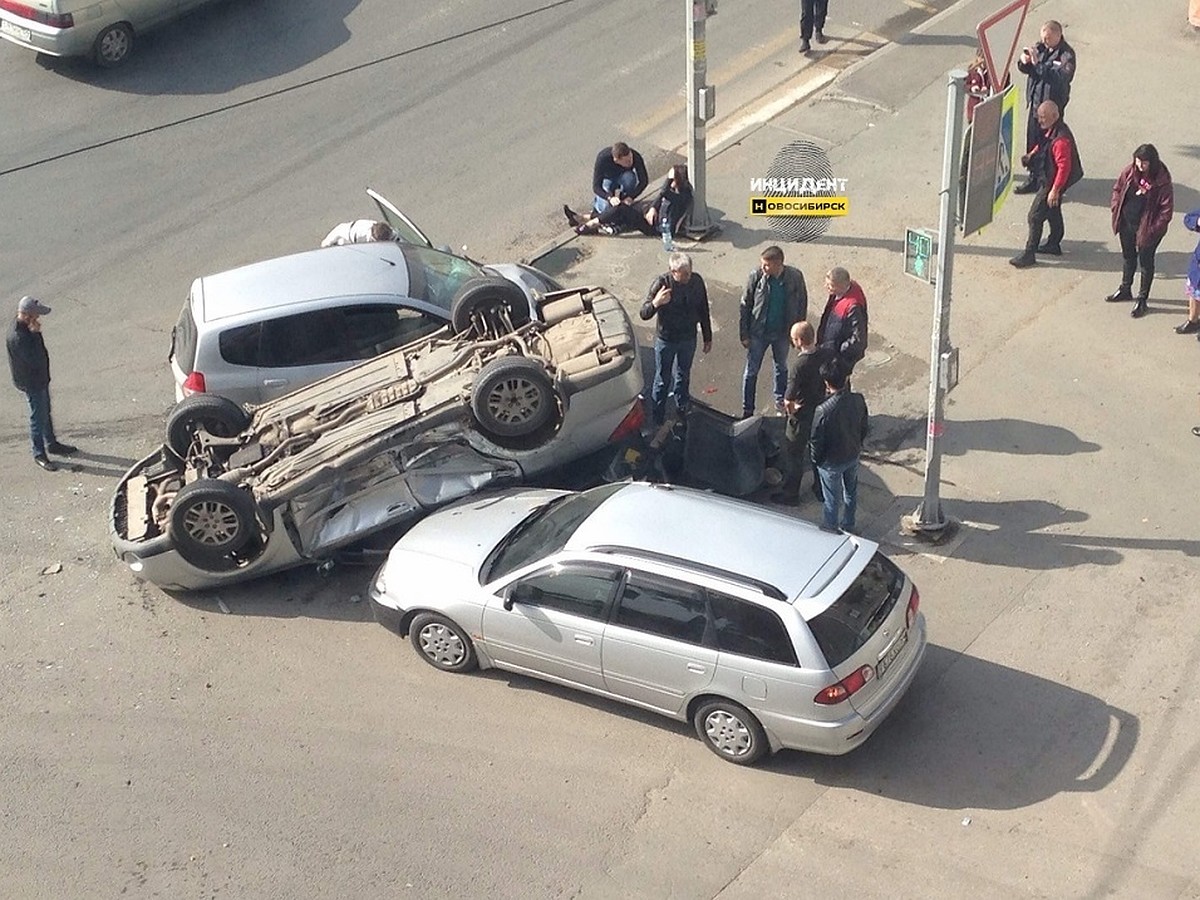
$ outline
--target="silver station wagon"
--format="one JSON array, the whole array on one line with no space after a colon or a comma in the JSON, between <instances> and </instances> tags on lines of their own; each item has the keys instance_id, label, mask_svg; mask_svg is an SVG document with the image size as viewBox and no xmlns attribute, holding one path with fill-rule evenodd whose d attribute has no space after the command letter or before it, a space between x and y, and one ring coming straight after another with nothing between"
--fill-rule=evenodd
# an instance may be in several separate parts
<instances>
[{"instance_id":1,"label":"silver station wagon","mask_svg":"<svg viewBox=\"0 0 1200 900\"><path fill-rule=\"evenodd\" d=\"M398 541L368 590L377 621L409 638L423 660L446 672L496 667L567 685L692 723L706 746L731 763L751 764L782 748L841 755L863 743L895 707L912 682L927 646L917 588L870 540L827 532L801 520L748 503L684 488L624 482L578 493L528 488L467 500L424 519Z\"/></svg>"}]
</instances>

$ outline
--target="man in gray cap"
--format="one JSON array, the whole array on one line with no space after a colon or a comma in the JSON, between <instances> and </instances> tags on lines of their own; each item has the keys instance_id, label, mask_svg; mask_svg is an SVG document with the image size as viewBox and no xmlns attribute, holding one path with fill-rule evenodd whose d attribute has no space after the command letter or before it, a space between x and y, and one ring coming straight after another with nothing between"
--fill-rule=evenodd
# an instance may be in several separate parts
<instances>
[{"instance_id":1,"label":"man in gray cap","mask_svg":"<svg viewBox=\"0 0 1200 900\"><path fill-rule=\"evenodd\" d=\"M78 451L76 447L59 442L55 434L51 415L49 358L41 332L40 317L50 313L51 309L30 296L23 296L19 302L17 314L8 332L6 342L11 373L14 385L26 395L30 409L30 429L32 450L35 464L48 471L55 471L58 467L46 454L69 455Z\"/></svg>"}]
</instances>

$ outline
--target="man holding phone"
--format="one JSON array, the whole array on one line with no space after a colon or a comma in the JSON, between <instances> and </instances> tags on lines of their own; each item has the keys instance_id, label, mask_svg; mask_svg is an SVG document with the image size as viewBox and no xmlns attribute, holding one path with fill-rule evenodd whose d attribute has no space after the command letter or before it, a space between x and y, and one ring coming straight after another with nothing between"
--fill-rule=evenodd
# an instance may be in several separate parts
<instances>
[{"instance_id":1,"label":"man holding phone","mask_svg":"<svg viewBox=\"0 0 1200 900\"><path fill-rule=\"evenodd\" d=\"M1029 105L1027 124L1026 154L1031 154L1041 141L1043 133L1037 117L1037 110L1044 101L1054 101L1062 117L1070 98L1071 83L1076 69L1076 53L1063 36L1063 25L1054 19L1043 23L1040 34L1041 40L1032 48L1027 47L1022 50L1017 63L1018 70L1027 76L1026 98ZM1036 193L1040 184L1037 171L1031 171L1028 180L1014 189L1014 193L1023 194Z\"/></svg>"},{"instance_id":2,"label":"man holding phone","mask_svg":"<svg viewBox=\"0 0 1200 900\"><path fill-rule=\"evenodd\" d=\"M651 417L654 428L665 421L667 393L665 380L674 373L672 391L679 414L685 414L690 400L689 388L690 372L696 349L696 327L700 327L703 352L707 354L712 347L712 328L706 286L700 275L693 273L691 257L684 253L673 253L669 258L669 272L659 276L652 282L639 314L642 320L657 319L654 348L655 372L651 395Z\"/></svg>"}]
</instances>

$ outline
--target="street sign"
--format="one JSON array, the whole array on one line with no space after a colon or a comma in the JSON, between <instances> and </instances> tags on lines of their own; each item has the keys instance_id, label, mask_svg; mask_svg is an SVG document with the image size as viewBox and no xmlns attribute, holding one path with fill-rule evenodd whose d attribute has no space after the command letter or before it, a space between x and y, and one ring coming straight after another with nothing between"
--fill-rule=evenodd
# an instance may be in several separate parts
<instances>
[{"instance_id":1,"label":"street sign","mask_svg":"<svg viewBox=\"0 0 1200 900\"><path fill-rule=\"evenodd\" d=\"M963 235L968 237L992 222L995 204L995 190L1001 135L1001 114L1005 95L994 95L982 101L976 106L970 130L966 184L966 195L962 218Z\"/></svg>"},{"instance_id":2,"label":"street sign","mask_svg":"<svg viewBox=\"0 0 1200 900\"><path fill-rule=\"evenodd\" d=\"M984 55L991 78L992 93L999 92L1006 84L1031 0L1014 0L997 12L980 22L976 30L979 43Z\"/></svg>"},{"instance_id":3,"label":"street sign","mask_svg":"<svg viewBox=\"0 0 1200 900\"><path fill-rule=\"evenodd\" d=\"M1018 93L1015 86L1011 86L1005 92L1001 111L995 187L993 203L993 217L997 214L1010 193L1014 178L1014 168L1013 161L1017 158L1016 143L1017 137L1016 124Z\"/></svg>"},{"instance_id":4,"label":"street sign","mask_svg":"<svg viewBox=\"0 0 1200 900\"><path fill-rule=\"evenodd\" d=\"M935 235L930 230L906 228L905 238L904 269L905 274L927 283L933 284L934 279L934 268L933 259L935 248Z\"/></svg>"}]
</instances>

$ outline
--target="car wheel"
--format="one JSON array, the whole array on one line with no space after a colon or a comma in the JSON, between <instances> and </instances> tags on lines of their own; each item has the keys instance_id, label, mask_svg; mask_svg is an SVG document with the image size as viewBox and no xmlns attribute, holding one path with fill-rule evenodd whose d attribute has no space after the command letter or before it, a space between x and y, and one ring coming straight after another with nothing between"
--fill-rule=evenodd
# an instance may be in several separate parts
<instances>
[{"instance_id":1,"label":"car wheel","mask_svg":"<svg viewBox=\"0 0 1200 900\"><path fill-rule=\"evenodd\" d=\"M422 659L439 670L455 673L464 673L477 668L477 659L472 643L467 635L456 625L445 617L431 613L424 613L417 616L410 625L409 632L410 640Z\"/></svg>"},{"instance_id":2,"label":"car wheel","mask_svg":"<svg viewBox=\"0 0 1200 900\"><path fill-rule=\"evenodd\" d=\"M541 363L524 357L510 356L493 360L484 366L472 386L471 405L476 421L485 435L504 446L512 440L553 431L561 422L559 399L549 376Z\"/></svg>"},{"instance_id":3,"label":"car wheel","mask_svg":"<svg viewBox=\"0 0 1200 900\"><path fill-rule=\"evenodd\" d=\"M196 394L185 398L173 408L168 416L166 428L166 441L169 448L177 455L184 459L191 448L196 432L202 429L216 437L234 437L249 424L250 417L242 407L227 398L208 394Z\"/></svg>"},{"instance_id":4,"label":"car wheel","mask_svg":"<svg viewBox=\"0 0 1200 900\"><path fill-rule=\"evenodd\" d=\"M125 62L132 50L134 37L131 27L125 23L115 23L99 33L93 45L93 58L97 65L107 68L115 67Z\"/></svg>"},{"instance_id":5,"label":"car wheel","mask_svg":"<svg viewBox=\"0 0 1200 900\"><path fill-rule=\"evenodd\" d=\"M695 713L693 721L698 735L708 748L724 760L741 765L751 765L759 761L769 750L766 735L757 719L741 705L729 701L716 699L706 702L699 706Z\"/></svg>"},{"instance_id":6,"label":"car wheel","mask_svg":"<svg viewBox=\"0 0 1200 900\"><path fill-rule=\"evenodd\" d=\"M467 333L474 325L477 317L503 308L507 310L513 328L518 328L530 322L529 302L520 287L505 278L493 276L469 279L453 298L451 306L451 323L455 334Z\"/></svg>"},{"instance_id":7,"label":"car wheel","mask_svg":"<svg viewBox=\"0 0 1200 900\"><path fill-rule=\"evenodd\" d=\"M254 499L248 492L235 485L212 479L201 479L184 486L175 496L170 511L168 534L177 552L188 562L207 571L224 571L237 564L230 559L258 536Z\"/></svg>"}]
</instances>

